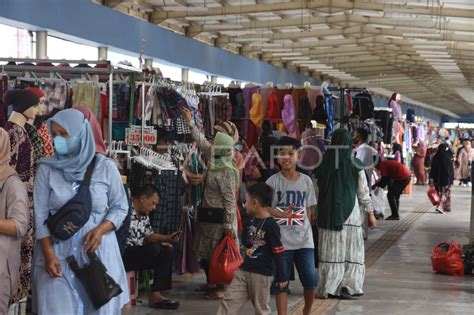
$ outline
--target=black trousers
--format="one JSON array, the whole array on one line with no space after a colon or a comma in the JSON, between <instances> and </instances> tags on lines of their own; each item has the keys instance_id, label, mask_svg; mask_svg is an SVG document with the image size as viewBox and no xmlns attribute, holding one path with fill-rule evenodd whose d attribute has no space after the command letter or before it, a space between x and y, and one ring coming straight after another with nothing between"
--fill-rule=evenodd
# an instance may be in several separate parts
<instances>
[{"instance_id":1,"label":"black trousers","mask_svg":"<svg viewBox=\"0 0 474 315\"><path fill-rule=\"evenodd\" d=\"M134 271L153 270L154 274L154 279L152 289L153 292L158 292L170 290L172 286L173 256L173 249L168 246L164 246L159 243L148 243L142 246L134 246L126 248L123 256L123 260L126 271Z\"/></svg>"},{"instance_id":2,"label":"black trousers","mask_svg":"<svg viewBox=\"0 0 474 315\"><path fill-rule=\"evenodd\" d=\"M392 216L396 217L400 217L399 216L400 197L403 192L403 191L408 185L410 183L411 177L408 178L404 180L394 180L391 184L388 189L387 198L391 209L392 215Z\"/></svg>"}]
</instances>

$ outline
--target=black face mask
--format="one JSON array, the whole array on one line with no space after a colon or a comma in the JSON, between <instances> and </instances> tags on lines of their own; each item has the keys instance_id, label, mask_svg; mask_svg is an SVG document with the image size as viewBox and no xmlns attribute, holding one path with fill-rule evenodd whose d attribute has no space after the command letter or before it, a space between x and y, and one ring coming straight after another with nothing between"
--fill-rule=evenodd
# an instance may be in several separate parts
<instances>
[{"instance_id":1,"label":"black face mask","mask_svg":"<svg viewBox=\"0 0 474 315\"><path fill-rule=\"evenodd\" d=\"M353 142L354 144L358 144L359 140L357 137L353 137Z\"/></svg>"}]
</instances>

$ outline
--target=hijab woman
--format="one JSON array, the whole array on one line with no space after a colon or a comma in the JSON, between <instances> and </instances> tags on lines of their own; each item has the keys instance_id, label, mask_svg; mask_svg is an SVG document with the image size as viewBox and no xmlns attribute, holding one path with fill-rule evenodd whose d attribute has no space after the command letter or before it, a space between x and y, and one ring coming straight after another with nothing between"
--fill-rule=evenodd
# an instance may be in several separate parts
<instances>
[{"instance_id":1,"label":"hijab woman","mask_svg":"<svg viewBox=\"0 0 474 315\"><path fill-rule=\"evenodd\" d=\"M222 132L217 132L211 145L199 131L193 123L191 112L185 108L182 111L184 118L191 128L193 138L196 142L208 161L208 169L204 181L204 193L202 206L206 208L219 208L224 209L224 223L216 223L198 222L196 235L193 248L195 253L201 260L201 266L205 270L208 284L198 289L206 292L206 298L211 299L222 299L224 294L221 286L213 286L209 284L209 265L211 256L215 248L220 242L224 235L229 235L234 237L237 247L239 247L237 235L236 194L240 178L239 169L236 164L234 149L235 142L234 138Z\"/></svg>"},{"instance_id":2,"label":"hijab woman","mask_svg":"<svg viewBox=\"0 0 474 315\"><path fill-rule=\"evenodd\" d=\"M425 144L424 141L420 141L418 144L416 151L411 163L414 170L415 175L417 179L416 185L424 185L425 183L425 160L427 152L427 149Z\"/></svg>"},{"instance_id":3,"label":"hijab woman","mask_svg":"<svg viewBox=\"0 0 474 315\"><path fill-rule=\"evenodd\" d=\"M439 146L432 160L429 179L430 186L434 186L438 192L440 200L436 208L436 212L443 214L451 211L451 189L454 179L453 153L449 146L445 143L439 144Z\"/></svg>"},{"instance_id":4,"label":"hijab woman","mask_svg":"<svg viewBox=\"0 0 474 315\"><path fill-rule=\"evenodd\" d=\"M322 164L315 171L319 189L318 209L319 249L319 261L318 280L319 296L323 298L333 296L345 299L353 299L363 294L363 284L365 275L364 254L364 244L360 209L359 204L369 215L369 226L375 227L376 223L366 177L363 167L362 162L352 157L352 137L350 131L343 129L339 129L334 132L331 145L323 156Z\"/></svg>"},{"instance_id":5,"label":"hijab woman","mask_svg":"<svg viewBox=\"0 0 474 315\"><path fill-rule=\"evenodd\" d=\"M91 314L96 315L119 315L123 306L128 302L128 288L125 271L114 231L120 227L128 211L128 203L119 173L113 161L98 153L90 186L92 205L92 213L87 223L75 234L67 240L59 240L52 238L49 229L44 223L48 216L55 213L76 194L88 166L95 156L96 148L91 126L82 113L74 109L68 109L60 112L48 121L55 145L55 156L41 160L37 173L34 195L36 236L39 245L35 253L33 279L35 289L35 297L39 315L45 314L52 315L68 314L81 315ZM108 273L124 291L99 309L93 307L85 291L66 261L67 256L74 256L80 267L88 262L87 253L95 252L106 268Z\"/></svg>"},{"instance_id":6,"label":"hijab woman","mask_svg":"<svg viewBox=\"0 0 474 315\"><path fill-rule=\"evenodd\" d=\"M14 169L10 167L10 140L8 134L4 129L0 129L0 254L0 314L7 314L10 300L13 293L17 291L20 267L20 258L21 238L26 235L29 225L30 218L28 198L26 187Z\"/></svg>"}]
</instances>

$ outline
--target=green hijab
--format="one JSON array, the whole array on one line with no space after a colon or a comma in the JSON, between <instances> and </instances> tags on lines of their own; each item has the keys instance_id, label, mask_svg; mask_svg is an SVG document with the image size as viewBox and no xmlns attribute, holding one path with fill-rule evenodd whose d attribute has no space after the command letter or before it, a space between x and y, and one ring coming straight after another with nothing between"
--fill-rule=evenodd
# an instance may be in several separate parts
<instances>
[{"instance_id":1,"label":"green hijab","mask_svg":"<svg viewBox=\"0 0 474 315\"><path fill-rule=\"evenodd\" d=\"M234 139L228 135L218 131L216 135L215 135L212 147L212 154L211 158L209 162L209 170L221 171L231 169L233 173L236 185L238 186L240 181L240 175L238 167L235 160L234 151Z\"/></svg>"},{"instance_id":2,"label":"green hijab","mask_svg":"<svg viewBox=\"0 0 474 315\"><path fill-rule=\"evenodd\" d=\"M329 148L324 155L322 163L316 170L316 177L318 180L319 191L318 206L318 227L331 230L342 230L344 222L348 219L352 212L355 204L359 170L362 169L362 162L352 156L352 148L353 142L351 133L345 129L337 129L332 136L331 146L341 146L341 148Z\"/></svg>"}]
</instances>

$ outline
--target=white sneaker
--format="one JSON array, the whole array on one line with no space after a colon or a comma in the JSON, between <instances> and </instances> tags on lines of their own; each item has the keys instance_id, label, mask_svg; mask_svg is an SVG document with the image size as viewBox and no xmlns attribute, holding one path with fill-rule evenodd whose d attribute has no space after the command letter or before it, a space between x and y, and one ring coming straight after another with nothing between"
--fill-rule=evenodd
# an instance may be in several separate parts
<instances>
[{"instance_id":1,"label":"white sneaker","mask_svg":"<svg viewBox=\"0 0 474 315\"><path fill-rule=\"evenodd\" d=\"M467 184L464 184L463 182L462 187L466 188L464 187L467 187Z\"/></svg>"},{"instance_id":2,"label":"white sneaker","mask_svg":"<svg viewBox=\"0 0 474 315\"><path fill-rule=\"evenodd\" d=\"M470 182L468 182L467 185L467 187L472 187L472 183Z\"/></svg>"},{"instance_id":3,"label":"white sneaker","mask_svg":"<svg viewBox=\"0 0 474 315\"><path fill-rule=\"evenodd\" d=\"M439 214L444 214L445 212L444 213L443 209L436 208L436 212L441 213Z\"/></svg>"}]
</instances>

